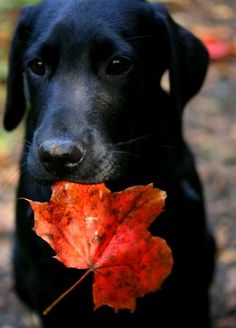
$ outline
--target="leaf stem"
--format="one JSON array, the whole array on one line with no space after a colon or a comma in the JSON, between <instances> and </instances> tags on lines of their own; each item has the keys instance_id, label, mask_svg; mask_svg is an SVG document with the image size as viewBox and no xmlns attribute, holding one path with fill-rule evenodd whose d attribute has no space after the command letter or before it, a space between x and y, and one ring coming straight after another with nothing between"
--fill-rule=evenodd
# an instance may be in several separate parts
<instances>
[{"instance_id":1,"label":"leaf stem","mask_svg":"<svg viewBox=\"0 0 236 328\"><path fill-rule=\"evenodd\" d=\"M43 311L43 315L45 315L46 316L61 300L66 296L75 288L79 285L92 270L90 269L88 269L74 284L63 293L54 301Z\"/></svg>"}]
</instances>

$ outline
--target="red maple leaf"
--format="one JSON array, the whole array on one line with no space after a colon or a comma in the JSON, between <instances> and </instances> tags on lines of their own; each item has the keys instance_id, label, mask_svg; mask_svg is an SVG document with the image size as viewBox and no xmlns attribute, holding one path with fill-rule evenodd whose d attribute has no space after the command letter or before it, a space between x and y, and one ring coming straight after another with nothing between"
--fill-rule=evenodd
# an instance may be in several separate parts
<instances>
[{"instance_id":1,"label":"red maple leaf","mask_svg":"<svg viewBox=\"0 0 236 328\"><path fill-rule=\"evenodd\" d=\"M56 258L68 267L88 270L82 278L90 272L94 271L93 296L95 309L103 305L111 306L115 311L126 308L134 312L136 304L136 298L159 289L164 281L171 271L173 262L170 249L164 240L158 237L153 237L147 229L151 223L162 211L166 195L163 191L155 188L151 185L131 187L121 192L112 192L103 184L85 185L67 182L57 182L52 188L53 193L50 202L44 203L30 201L35 217L34 231L43 239L49 243L56 253Z\"/></svg>"}]
</instances>

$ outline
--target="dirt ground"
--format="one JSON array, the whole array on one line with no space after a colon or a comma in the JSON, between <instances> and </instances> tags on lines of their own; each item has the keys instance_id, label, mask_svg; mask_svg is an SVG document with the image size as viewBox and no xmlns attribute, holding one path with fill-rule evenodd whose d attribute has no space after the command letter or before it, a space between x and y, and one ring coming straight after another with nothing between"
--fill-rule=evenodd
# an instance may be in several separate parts
<instances>
[{"instance_id":1,"label":"dirt ground","mask_svg":"<svg viewBox=\"0 0 236 328\"><path fill-rule=\"evenodd\" d=\"M205 85L199 94L188 105L185 112L185 134L196 155L198 168L204 185L209 222L216 237L218 246L217 265L215 279L211 289L212 299L212 306L213 328L236 328L236 193L236 78L236 59L235 54L211 63ZM8 136L0 129L0 252L0 328L34 328L38 327L36 319L19 302L15 296L12 288L11 271L11 248L13 243L14 207L14 192L18 176L17 160L21 147L21 128L16 132L12 133ZM166 1L178 21L200 36L212 36L219 39L236 48L236 0L178 0L174 1ZM3 83L0 89L0 120L2 115L3 100L5 95Z\"/></svg>"}]
</instances>

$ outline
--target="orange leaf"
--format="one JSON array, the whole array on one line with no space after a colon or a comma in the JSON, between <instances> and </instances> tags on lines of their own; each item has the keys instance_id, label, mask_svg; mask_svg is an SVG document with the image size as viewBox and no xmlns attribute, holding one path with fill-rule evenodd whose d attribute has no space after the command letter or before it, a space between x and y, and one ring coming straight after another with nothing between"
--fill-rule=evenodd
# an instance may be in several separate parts
<instances>
[{"instance_id":1,"label":"orange leaf","mask_svg":"<svg viewBox=\"0 0 236 328\"><path fill-rule=\"evenodd\" d=\"M160 288L163 282L171 271L173 262L170 249L164 240L157 237L153 237L147 229L151 223L162 211L166 195L163 191L155 188L151 185L131 187L121 192L112 192L102 184L88 185L66 182L57 182L52 188L53 192L50 202L44 203L30 201L35 217L35 223L34 230L39 236L49 243L56 253L56 258L66 266L81 269L87 269L94 272L93 295L95 308L105 305L110 305L115 311L126 308L134 312L137 298L149 292L153 292Z\"/></svg>"},{"instance_id":2,"label":"orange leaf","mask_svg":"<svg viewBox=\"0 0 236 328\"><path fill-rule=\"evenodd\" d=\"M208 50L209 55L211 60L216 61L222 60L229 57L233 56L236 54L236 50L233 42L226 41L222 40L212 37L202 37L202 41L203 41L205 45Z\"/></svg>"}]
</instances>

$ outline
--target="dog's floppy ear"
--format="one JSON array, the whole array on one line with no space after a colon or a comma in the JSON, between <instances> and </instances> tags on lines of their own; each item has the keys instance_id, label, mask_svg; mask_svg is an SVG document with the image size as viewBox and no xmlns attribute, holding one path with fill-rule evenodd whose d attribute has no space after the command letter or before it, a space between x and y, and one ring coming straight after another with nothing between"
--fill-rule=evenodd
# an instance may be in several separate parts
<instances>
[{"instance_id":1,"label":"dog's floppy ear","mask_svg":"<svg viewBox=\"0 0 236 328\"><path fill-rule=\"evenodd\" d=\"M164 24L165 36L164 36L168 50L168 66L170 78L170 95L175 105L181 110L189 100L200 90L206 75L209 61L208 53L202 42L190 32L179 25L171 18L167 11L165 6L161 4L154 5L156 18L159 24Z\"/></svg>"},{"instance_id":2,"label":"dog's floppy ear","mask_svg":"<svg viewBox=\"0 0 236 328\"><path fill-rule=\"evenodd\" d=\"M25 104L23 76L23 54L31 34L30 29L32 19L31 10L31 6L23 8L23 9L16 28L13 38L10 51L9 62L9 69L7 83L7 92L5 112L4 119L3 123L6 130L12 130L16 127L23 117L25 110Z\"/></svg>"}]
</instances>

